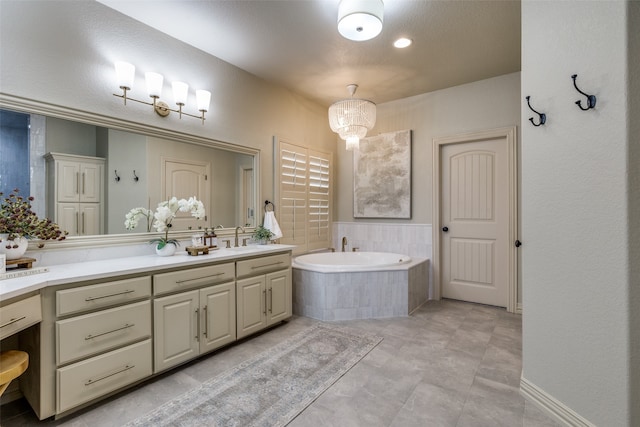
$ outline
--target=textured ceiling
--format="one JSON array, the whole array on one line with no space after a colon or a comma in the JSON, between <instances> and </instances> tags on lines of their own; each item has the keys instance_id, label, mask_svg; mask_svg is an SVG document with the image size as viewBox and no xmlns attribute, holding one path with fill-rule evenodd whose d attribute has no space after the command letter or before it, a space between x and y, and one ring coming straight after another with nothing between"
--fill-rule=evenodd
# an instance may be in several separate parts
<instances>
[{"instance_id":1,"label":"textured ceiling","mask_svg":"<svg viewBox=\"0 0 640 427\"><path fill-rule=\"evenodd\" d=\"M520 71L520 1L443 0L435 1L411 0L385 0L383 32L373 40L356 42L343 39L337 31L337 13L339 0L237 0L233 1L189 0L98 0L103 4L264 79L283 86L325 105L349 96L345 86L354 82L360 86L356 95L380 103L513 72ZM414 45L404 49L396 49L391 44L400 36L411 38Z\"/></svg>"}]
</instances>

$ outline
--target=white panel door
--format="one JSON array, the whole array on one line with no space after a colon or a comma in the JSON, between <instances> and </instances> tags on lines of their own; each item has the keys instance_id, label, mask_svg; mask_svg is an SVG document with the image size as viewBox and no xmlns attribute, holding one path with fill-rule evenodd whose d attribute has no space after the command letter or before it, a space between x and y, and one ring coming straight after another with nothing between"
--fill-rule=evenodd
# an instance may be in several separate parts
<instances>
[{"instance_id":1,"label":"white panel door","mask_svg":"<svg viewBox=\"0 0 640 427\"><path fill-rule=\"evenodd\" d=\"M210 194L210 182L208 179L210 166L209 163L202 163L186 160L179 160L163 159L163 165L162 170L164 186L164 201L174 197L187 199L194 196L204 204L205 212L210 212L209 196ZM186 230L190 226L195 229L199 226L205 227L206 222L199 221L192 217L190 213L178 212L177 216L172 222L175 230Z\"/></svg>"},{"instance_id":2,"label":"white panel door","mask_svg":"<svg viewBox=\"0 0 640 427\"><path fill-rule=\"evenodd\" d=\"M442 291L443 297L504 307L508 306L509 290L509 226L510 222L508 145L503 137L481 141L443 145L441 152L441 251Z\"/></svg>"}]
</instances>

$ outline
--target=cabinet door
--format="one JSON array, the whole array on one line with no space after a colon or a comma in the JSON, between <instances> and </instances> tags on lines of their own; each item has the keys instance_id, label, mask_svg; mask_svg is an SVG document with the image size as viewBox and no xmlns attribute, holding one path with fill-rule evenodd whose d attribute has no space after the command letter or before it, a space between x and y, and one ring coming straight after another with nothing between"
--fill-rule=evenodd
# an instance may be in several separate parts
<instances>
[{"instance_id":1,"label":"cabinet door","mask_svg":"<svg viewBox=\"0 0 640 427\"><path fill-rule=\"evenodd\" d=\"M192 291L156 299L154 301L154 363L154 372L158 372L195 357L199 354L198 332L199 310L199 295L198 290Z\"/></svg>"},{"instance_id":2,"label":"cabinet door","mask_svg":"<svg viewBox=\"0 0 640 427\"><path fill-rule=\"evenodd\" d=\"M292 282L291 269L281 271L267 274L266 277L267 301L267 324L269 325L289 318L292 314Z\"/></svg>"},{"instance_id":3,"label":"cabinet door","mask_svg":"<svg viewBox=\"0 0 640 427\"><path fill-rule=\"evenodd\" d=\"M236 295L235 282L229 282L200 290L201 335L200 342L200 352L203 353L213 350L236 340Z\"/></svg>"},{"instance_id":4,"label":"cabinet door","mask_svg":"<svg viewBox=\"0 0 640 427\"><path fill-rule=\"evenodd\" d=\"M79 176L80 170L78 162L64 161L61 160L56 162L57 199L58 202L79 202Z\"/></svg>"},{"instance_id":5,"label":"cabinet door","mask_svg":"<svg viewBox=\"0 0 640 427\"><path fill-rule=\"evenodd\" d=\"M241 280L236 283L237 301L237 338L241 338L263 329L266 325L266 299L265 276L263 275L257 277Z\"/></svg>"},{"instance_id":6,"label":"cabinet door","mask_svg":"<svg viewBox=\"0 0 640 427\"><path fill-rule=\"evenodd\" d=\"M92 203L97 203L101 201L102 173L102 165L90 163L81 163L79 167L80 176L79 179L79 191L80 197L78 201Z\"/></svg>"},{"instance_id":7,"label":"cabinet door","mask_svg":"<svg viewBox=\"0 0 640 427\"><path fill-rule=\"evenodd\" d=\"M58 203L57 205L55 222L59 225L61 229L69 232L69 236L79 235L79 220L78 203Z\"/></svg>"},{"instance_id":8,"label":"cabinet door","mask_svg":"<svg viewBox=\"0 0 640 427\"><path fill-rule=\"evenodd\" d=\"M101 209L101 204L97 203L88 203L84 204L80 204L79 231L79 235L95 235L102 234L101 223L101 217L100 213Z\"/></svg>"}]
</instances>

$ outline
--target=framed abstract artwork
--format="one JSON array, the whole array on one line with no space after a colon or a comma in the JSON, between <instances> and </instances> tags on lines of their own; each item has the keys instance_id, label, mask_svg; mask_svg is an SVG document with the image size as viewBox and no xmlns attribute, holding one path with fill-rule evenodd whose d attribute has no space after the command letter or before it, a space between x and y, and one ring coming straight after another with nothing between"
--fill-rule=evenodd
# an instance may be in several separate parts
<instances>
[{"instance_id":1,"label":"framed abstract artwork","mask_svg":"<svg viewBox=\"0 0 640 427\"><path fill-rule=\"evenodd\" d=\"M407 219L411 218L411 130L405 130L364 138L360 141L359 148L353 151L353 162L354 203L353 214L354 218L388 218Z\"/></svg>"}]
</instances>

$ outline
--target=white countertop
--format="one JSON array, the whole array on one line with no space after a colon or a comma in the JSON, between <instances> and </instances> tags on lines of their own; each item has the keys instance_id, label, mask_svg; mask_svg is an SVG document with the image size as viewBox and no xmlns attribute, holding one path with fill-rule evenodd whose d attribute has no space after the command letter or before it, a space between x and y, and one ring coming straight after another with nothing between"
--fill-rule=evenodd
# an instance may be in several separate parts
<instances>
[{"instance_id":1,"label":"white countertop","mask_svg":"<svg viewBox=\"0 0 640 427\"><path fill-rule=\"evenodd\" d=\"M156 254L123 258L118 258L95 261L61 264L47 267L49 271L44 273L10 279L0 280L0 300L4 300L42 289L51 286L88 280L103 279L121 275L150 272L155 270L188 266L195 266L212 262L234 260L277 252L286 251L294 249L294 245L271 244L269 245L252 245L245 247L215 250L206 255L191 256L179 248L174 256L166 257L161 257Z\"/></svg>"}]
</instances>

